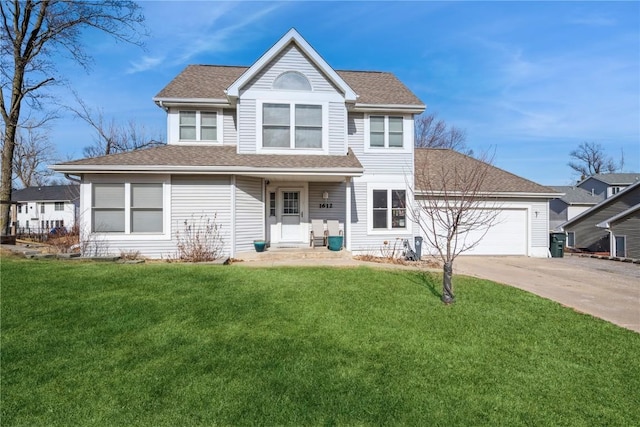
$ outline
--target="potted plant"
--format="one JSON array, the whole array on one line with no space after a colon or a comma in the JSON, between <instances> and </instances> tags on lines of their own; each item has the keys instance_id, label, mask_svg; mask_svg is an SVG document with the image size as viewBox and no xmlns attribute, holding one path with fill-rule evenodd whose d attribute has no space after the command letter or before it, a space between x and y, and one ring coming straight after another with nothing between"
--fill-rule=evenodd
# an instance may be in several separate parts
<instances>
[{"instance_id":1,"label":"potted plant","mask_svg":"<svg viewBox=\"0 0 640 427\"><path fill-rule=\"evenodd\" d=\"M262 252L265 250L266 246L266 241L262 239L257 239L259 240L254 240L254 247L257 253L258 252Z\"/></svg>"}]
</instances>

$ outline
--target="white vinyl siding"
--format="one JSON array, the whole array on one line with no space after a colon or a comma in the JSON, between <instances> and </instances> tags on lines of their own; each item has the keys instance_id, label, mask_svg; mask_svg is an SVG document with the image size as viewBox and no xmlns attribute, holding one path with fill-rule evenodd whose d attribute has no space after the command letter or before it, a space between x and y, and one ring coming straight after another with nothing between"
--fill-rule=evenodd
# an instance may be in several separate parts
<instances>
[{"instance_id":1,"label":"white vinyl siding","mask_svg":"<svg viewBox=\"0 0 640 427\"><path fill-rule=\"evenodd\" d=\"M261 179L248 177L236 177L235 204L235 248L236 252L248 251L253 250L253 241L257 239L265 239L265 211L263 199L263 182Z\"/></svg>"}]
</instances>

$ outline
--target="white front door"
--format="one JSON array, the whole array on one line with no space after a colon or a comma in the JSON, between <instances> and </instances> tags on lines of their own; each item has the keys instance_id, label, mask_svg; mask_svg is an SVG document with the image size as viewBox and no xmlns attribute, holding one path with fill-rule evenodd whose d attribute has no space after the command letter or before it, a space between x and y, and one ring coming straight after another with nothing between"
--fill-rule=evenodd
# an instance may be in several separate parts
<instances>
[{"instance_id":1,"label":"white front door","mask_svg":"<svg viewBox=\"0 0 640 427\"><path fill-rule=\"evenodd\" d=\"M301 206L302 206L301 193L299 190L290 190L286 189L281 191L280 203L281 231L280 241L285 242L297 242L301 240L301 217L302 213Z\"/></svg>"}]
</instances>

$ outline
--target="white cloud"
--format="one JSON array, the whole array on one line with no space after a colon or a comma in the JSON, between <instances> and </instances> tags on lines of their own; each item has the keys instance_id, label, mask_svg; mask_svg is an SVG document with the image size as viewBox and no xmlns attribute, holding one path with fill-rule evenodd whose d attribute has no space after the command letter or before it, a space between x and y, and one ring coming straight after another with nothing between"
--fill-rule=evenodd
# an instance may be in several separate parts
<instances>
[{"instance_id":1,"label":"white cloud","mask_svg":"<svg viewBox=\"0 0 640 427\"><path fill-rule=\"evenodd\" d=\"M125 72L129 74L146 71L153 68L158 66L164 61L165 57L162 55L154 57L144 56L138 60L131 63L131 67Z\"/></svg>"}]
</instances>

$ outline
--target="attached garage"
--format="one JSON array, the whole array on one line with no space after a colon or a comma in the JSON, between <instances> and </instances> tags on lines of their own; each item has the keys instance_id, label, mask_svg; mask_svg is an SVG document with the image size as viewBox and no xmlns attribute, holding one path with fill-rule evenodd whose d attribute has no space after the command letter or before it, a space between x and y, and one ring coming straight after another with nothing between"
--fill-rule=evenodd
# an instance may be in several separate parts
<instances>
[{"instance_id":1,"label":"attached garage","mask_svg":"<svg viewBox=\"0 0 640 427\"><path fill-rule=\"evenodd\" d=\"M528 229L527 210L523 209L503 209L498 215L495 225L489 229L483 238L481 232L470 232L467 238L471 241L479 241L478 245L464 253L468 255L528 255L527 247L528 245Z\"/></svg>"},{"instance_id":2,"label":"attached garage","mask_svg":"<svg viewBox=\"0 0 640 427\"><path fill-rule=\"evenodd\" d=\"M550 189L460 153L447 149L438 149L416 148L415 153L415 198L418 206L426 202L439 209L438 205L446 200L453 201L461 194L469 194L469 188L473 187L479 199L471 204L473 208L497 212L497 219L491 229L472 230L465 234L460 234L459 238L464 239L461 246L468 246L474 242L478 242L475 246L460 253L462 255L512 255L542 257L549 257L549 227L548 216L550 199L562 195ZM430 226L420 226L420 232L424 240L423 254L433 254L437 252L434 245L444 247L446 239L438 238L436 242L423 234ZM467 188L458 188L465 175L475 177L480 176L480 180L467 179ZM428 211L433 213L433 218L439 216L433 211L427 210L419 214L421 221L427 221ZM475 175L466 172L478 170L482 172ZM482 183L475 188L475 183Z\"/></svg>"}]
</instances>

